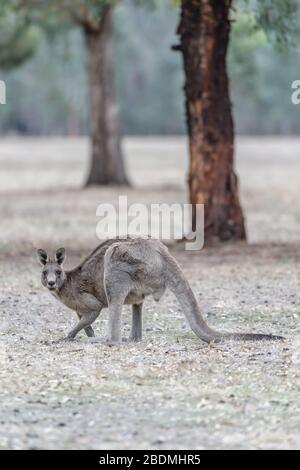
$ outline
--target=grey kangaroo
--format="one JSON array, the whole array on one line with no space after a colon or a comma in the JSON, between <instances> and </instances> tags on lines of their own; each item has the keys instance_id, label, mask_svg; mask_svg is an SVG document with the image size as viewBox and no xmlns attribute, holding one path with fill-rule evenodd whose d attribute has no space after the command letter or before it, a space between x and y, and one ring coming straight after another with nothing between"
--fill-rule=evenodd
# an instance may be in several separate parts
<instances>
[{"instance_id":1,"label":"grey kangaroo","mask_svg":"<svg viewBox=\"0 0 300 470\"><path fill-rule=\"evenodd\" d=\"M123 304L132 304L132 326L129 341L142 341L142 308L145 297L151 295L156 301L160 300L167 287L174 293L182 309L193 332L202 340L206 342L219 341L225 338L231 338L239 340L267 340L284 339L280 336L248 333L224 333L216 331L208 326L201 313L193 292L180 267L165 245L154 239L129 238L125 239L113 239L102 242L78 267L68 271L63 270L63 264L65 257L65 248L56 251L54 260L50 259L45 251L40 249L36 252L42 267L42 284L65 305L77 313L79 321L73 330L69 332L65 340L72 340L83 328L87 336L94 337L94 332L91 325L99 315L102 307L108 307L109 311L108 344L117 344L122 341L121 330L121 314Z\"/></svg>"}]
</instances>

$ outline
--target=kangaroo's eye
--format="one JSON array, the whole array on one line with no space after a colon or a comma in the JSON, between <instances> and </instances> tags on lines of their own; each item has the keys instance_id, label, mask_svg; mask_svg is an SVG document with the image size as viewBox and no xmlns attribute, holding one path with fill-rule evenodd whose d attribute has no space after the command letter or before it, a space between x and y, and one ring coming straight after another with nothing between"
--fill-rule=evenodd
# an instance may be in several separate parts
<instances>
[{"instance_id":1,"label":"kangaroo's eye","mask_svg":"<svg viewBox=\"0 0 300 470\"><path fill-rule=\"evenodd\" d=\"M54 273L58 276L60 276L61 275L61 271L58 270Z\"/></svg>"}]
</instances>

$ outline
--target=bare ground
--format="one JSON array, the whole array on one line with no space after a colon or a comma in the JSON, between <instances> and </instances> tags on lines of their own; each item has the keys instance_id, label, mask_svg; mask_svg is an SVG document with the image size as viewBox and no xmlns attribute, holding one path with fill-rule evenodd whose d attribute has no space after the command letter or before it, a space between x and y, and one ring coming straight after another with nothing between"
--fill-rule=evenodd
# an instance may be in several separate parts
<instances>
[{"instance_id":1,"label":"bare ground","mask_svg":"<svg viewBox=\"0 0 300 470\"><path fill-rule=\"evenodd\" d=\"M164 449L247 448L300 448L299 366L300 362L299 294L300 219L299 198L299 179L300 163L297 153L300 141L296 139L241 139L238 143L238 167L241 178L242 201L247 217L249 244L227 245L194 253L183 251L180 245L171 248L184 270L210 324L224 330L271 332L286 335L286 342L232 342L209 346L199 341L188 328L175 298L168 292L159 304L146 300L144 341L139 344L126 344L115 348L89 343L82 334L74 343L53 345L51 341L64 335L76 321L75 316L40 287L39 270L33 251L38 245L50 250L65 244L69 255L67 265L72 267L96 245L96 207L101 202L116 202L120 193L127 194L130 202L185 202L186 145L182 139L132 139L126 143L128 167L135 189L92 189L80 191L87 164L87 143L83 140L28 140L6 139L0 143L0 263L0 312L2 323L0 334L0 448L21 449L114 449ZM103 336L106 330L107 314L105 310L96 324L97 335ZM124 308L124 329L128 333L130 322L129 310Z\"/></svg>"}]
</instances>

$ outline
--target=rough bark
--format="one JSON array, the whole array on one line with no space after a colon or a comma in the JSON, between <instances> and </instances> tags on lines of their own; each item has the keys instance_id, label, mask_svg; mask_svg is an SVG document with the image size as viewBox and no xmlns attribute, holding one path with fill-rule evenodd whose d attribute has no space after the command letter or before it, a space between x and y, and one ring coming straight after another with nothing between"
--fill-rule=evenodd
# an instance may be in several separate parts
<instances>
[{"instance_id":1,"label":"rough bark","mask_svg":"<svg viewBox=\"0 0 300 470\"><path fill-rule=\"evenodd\" d=\"M178 30L180 38L180 48L183 57L185 76L186 113L189 138L190 161L189 180L190 201L193 205L200 204L205 204L205 241L216 238L222 241L233 239L238 240L246 238L243 214L239 201L237 176L234 171L234 135L226 61L226 57L230 32L229 11L231 4L231 0L182 0L181 18ZM195 217L192 224L195 229Z\"/></svg>"},{"instance_id":2,"label":"rough bark","mask_svg":"<svg viewBox=\"0 0 300 470\"><path fill-rule=\"evenodd\" d=\"M119 121L118 110L115 99L111 44L111 8L109 7L103 11L101 22L97 27L92 26L87 23L83 25L84 34L87 54L87 65L89 85L90 103L91 137L91 162L89 174L86 184L91 185L128 184L124 164L120 140Z\"/></svg>"}]
</instances>

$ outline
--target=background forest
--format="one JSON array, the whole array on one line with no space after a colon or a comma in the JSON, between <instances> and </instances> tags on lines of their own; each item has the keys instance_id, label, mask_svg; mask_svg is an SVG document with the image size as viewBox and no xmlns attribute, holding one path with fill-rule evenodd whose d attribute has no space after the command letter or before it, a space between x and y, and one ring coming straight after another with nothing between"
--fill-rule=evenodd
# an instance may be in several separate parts
<instances>
[{"instance_id":1,"label":"background forest","mask_svg":"<svg viewBox=\"0 0 300 470\"><path fill-rule=\"evenodd\" d=\"M184 101L181 90L184 82L180 55L170 49L178 41L175 34L178 20L178 9L164 1L157 2L155 7L138 7L130 1L126 0L118 5L114 13L114 61L118 101L120 107L122 133L132 135L170 135L185 133L184 118ZM54 32L49 27L46 33L37 28L31 32L30 40L37 46L32 57L17 69L2 71L1 75L8 85L9 101L0 111L0 132L40 135L86 135L88 127L87 89L83 41L81 32L69 26ZM299 78L300 56L297 48L281 49L270 41L262 30L257 28L253 19L245 13L236 17L232 28L228 62L236 133L257 135L264 134L298 134L300 129L298 107L291 104L291 81ZM0 44L5 41L5 29L0 32Z\"/></svg>"}]
</instances>

